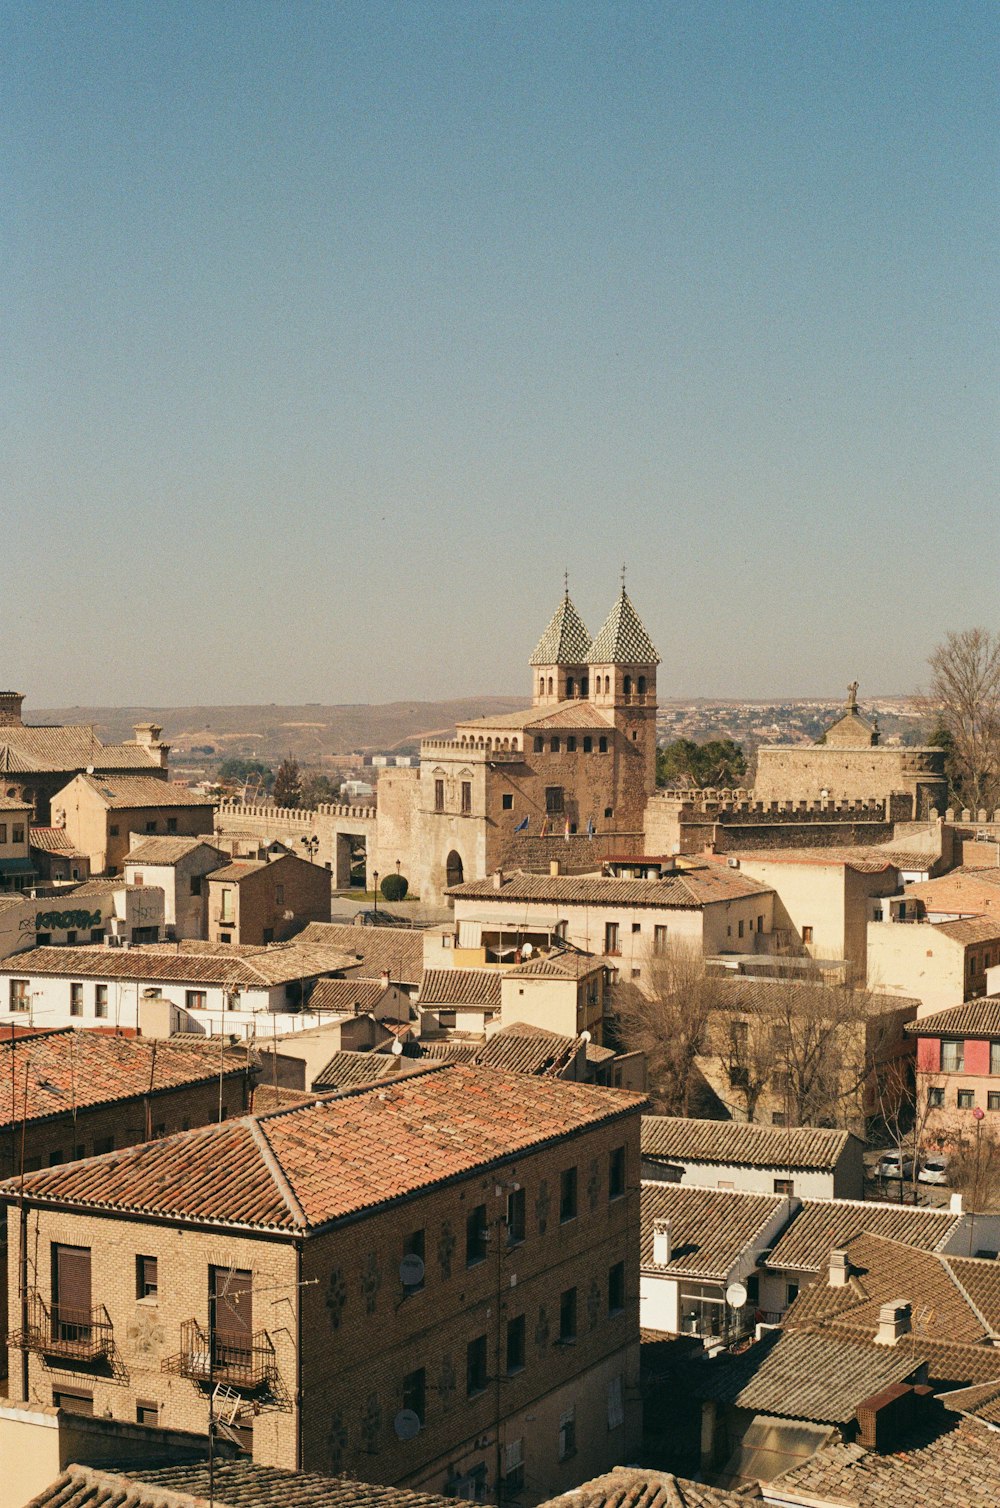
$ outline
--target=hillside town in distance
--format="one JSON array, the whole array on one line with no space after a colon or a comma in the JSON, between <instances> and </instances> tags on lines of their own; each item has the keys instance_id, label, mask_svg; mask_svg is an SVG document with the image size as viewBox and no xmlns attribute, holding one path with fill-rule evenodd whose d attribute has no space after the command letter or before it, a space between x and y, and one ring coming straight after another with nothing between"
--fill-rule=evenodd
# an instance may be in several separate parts
<instances>
[{"instance_id":1,"label":"hillside town in distance","mask_svg":"<svg viewBox=\"0 0 1000 1508\"><path fill-rule=\"evenodd\" d=\"M441 1508L457 1499L510 1508L942 1508L1000 1501L1000 821L996 739L969 740L968 723L1000 689L986 678L971 709L941 693L868 706L855 680L775 739L775 709L659 706L657 650L623 581L595 635L565 592L525 633L527 704L458 721L334 780L298 761L230 760L227 786L176 763L156 721L113 743L87 725L32 723L20 692L0 692L0 1156L5 1222L0 1507L221 1502L237 1508ZM975 660L982 641L950 634L947 652Z\"/></svg>"}]
</instances>

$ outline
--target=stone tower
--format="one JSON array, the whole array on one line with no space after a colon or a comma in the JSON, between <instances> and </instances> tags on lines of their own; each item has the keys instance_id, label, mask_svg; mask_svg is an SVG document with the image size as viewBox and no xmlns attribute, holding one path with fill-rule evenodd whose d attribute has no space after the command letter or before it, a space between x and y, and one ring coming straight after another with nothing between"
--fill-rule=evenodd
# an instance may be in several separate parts
<instances>
[{"instance_id":1,"label":"stone tower","mask_svg":"<svg viewBox=\"0 0 1000 1508\"><path fill-rule=\"evenodd\" d=\"M9 691L0 692L0 727L22 727L22 706L24 698L24 693Z\"/></svg>"},{"instance_id":2,"label":"stone tower","mask_svg":"<svg viewBox=\"0 0 1000 1508\"><path fill-rule=\"evenodd\" d=\"M587 698L590 690L588 663L591 639L567 591L537 645L529 661L533 674L533 704L537 706L554 705L575 698Z\"/></svg>"},{"instance_id":3,"label":"stone tower","mask_svg":"<svg viewBox=\"0 0 1000 1508\"><path fill-rule=\"evenodd\" d=\"M627 745L635 747L641 756L643 784L647 795L655 789L656 755L656 669L659 663L659 655L627 594L623 583L621 594L589 649L588 662L591 703L611 716Z\"/></svg>"}]
</instances>

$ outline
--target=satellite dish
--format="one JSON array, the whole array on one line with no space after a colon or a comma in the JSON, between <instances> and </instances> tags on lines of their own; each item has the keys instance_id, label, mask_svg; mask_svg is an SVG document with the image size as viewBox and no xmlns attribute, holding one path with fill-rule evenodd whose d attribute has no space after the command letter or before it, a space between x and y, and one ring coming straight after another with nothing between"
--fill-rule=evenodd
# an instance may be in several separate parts
<instances>
[{"instance_id":1,"label":"satellite dish","mask_svg":"<svg viewBox=\"0 0 1000 1508\"><path fill-rule=\"evenodd\" d=\"M394 1419L394 1431L398 1439L402 1441L412 1440L419 1433L421 1426L419 1417L415 1411L411 1409L404 1408L397 1412Z\"/></svg>"},{"instance_id":2,"label":"satellite dish","mask_svg":"<svg viewBox=\"0 0 1000 1508\"><path fill-rule=\"evenodd\" d=\"M730 1284L727 1288L725 1296L728 1306L733 1309L740 1309L746 1305L748 1298L748 1291L744 1284L738 1281Z\"/></svg>"},{"instance_id":3,"label":"satellite dish","mask_svg":"<svg viewBox=\"0 0 1000 1508\"><path fill-rule=\"evenodd\" d=\"M425 1264L422 1258L416 1254L407 1254L401 1259L399 1271L400 1279L404 1287L409 1288L417 1287L423 1282L425 1274Z\"/></svg>"}]
</instances>

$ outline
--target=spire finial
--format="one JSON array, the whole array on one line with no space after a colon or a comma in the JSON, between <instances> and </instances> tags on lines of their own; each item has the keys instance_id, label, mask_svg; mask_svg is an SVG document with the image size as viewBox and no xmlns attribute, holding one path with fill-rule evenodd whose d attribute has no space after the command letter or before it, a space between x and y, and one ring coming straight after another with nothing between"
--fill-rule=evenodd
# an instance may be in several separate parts
<instances>
[{"instance_id":1,"label":"spire finial","mask_svg":"<svg viewBox=\"0 0 1000 1508\"><path fill-rule=\"evenodd\" d=\"M626 591L625 583L626 579L626 564L623 562L621 569L621 586L622 596L624 596Z\"/></svg>"},{"instance_id":2,"label":"spire finial","mask_svg":"<svg viewBox=\"0 0 1000 1508\"><path fill-rule=\"evenodd\" d=\"M564 570L564 595L568 598L569 594L568 589L568 568Z\"/></svg>"}]
</instances>

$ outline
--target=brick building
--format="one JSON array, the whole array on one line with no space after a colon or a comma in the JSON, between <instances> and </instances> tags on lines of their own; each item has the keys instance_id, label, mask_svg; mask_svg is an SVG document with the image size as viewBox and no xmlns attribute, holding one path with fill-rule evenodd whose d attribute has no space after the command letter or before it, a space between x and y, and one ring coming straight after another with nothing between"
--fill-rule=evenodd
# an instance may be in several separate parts
<instances>
[{"instance_id":1,"label":"brick building","mask_svg":"<svg viewBox=\"0 0 1000 1508\"><path fill-rule=\"evenodd\" d=\"M53 824L63 827L74 847L88 856L92 873L118 874L129 852L131 834L192 836L212 833L215 804L212 799L149 774L111 777L86 774L78 775L52 797Z\"/></svg>"},{"instance_id":2,"label":"brick building","mask_svg":"<svg viewBox=\"0 0 1000 1508\"><path fill-rule=\"evenodd\" d=\"M217 943L260 944L287 940L311 922L330 921L331 883L328 871L290 854L283 854L271 860L237 860L207 875L207 933L209 941Z\"/></svg>"},{"instance_id":3,"label":"brick building","mask_svg":"<svg viewBox=\"0 0 1000 1508\"><path fill-rule=\"evenodd\" d=\"M11 1395L200 1433L207 1429L209 1396L257 1462L496 1500L503 1490L530 1504L633 1455L639 1440L638 1209L640 1095L460 1066L443 1066L268 1115L231 1121L79 1164L34 1173L2 1190L9 1207Z\"/></svg>"}]
</instances>

